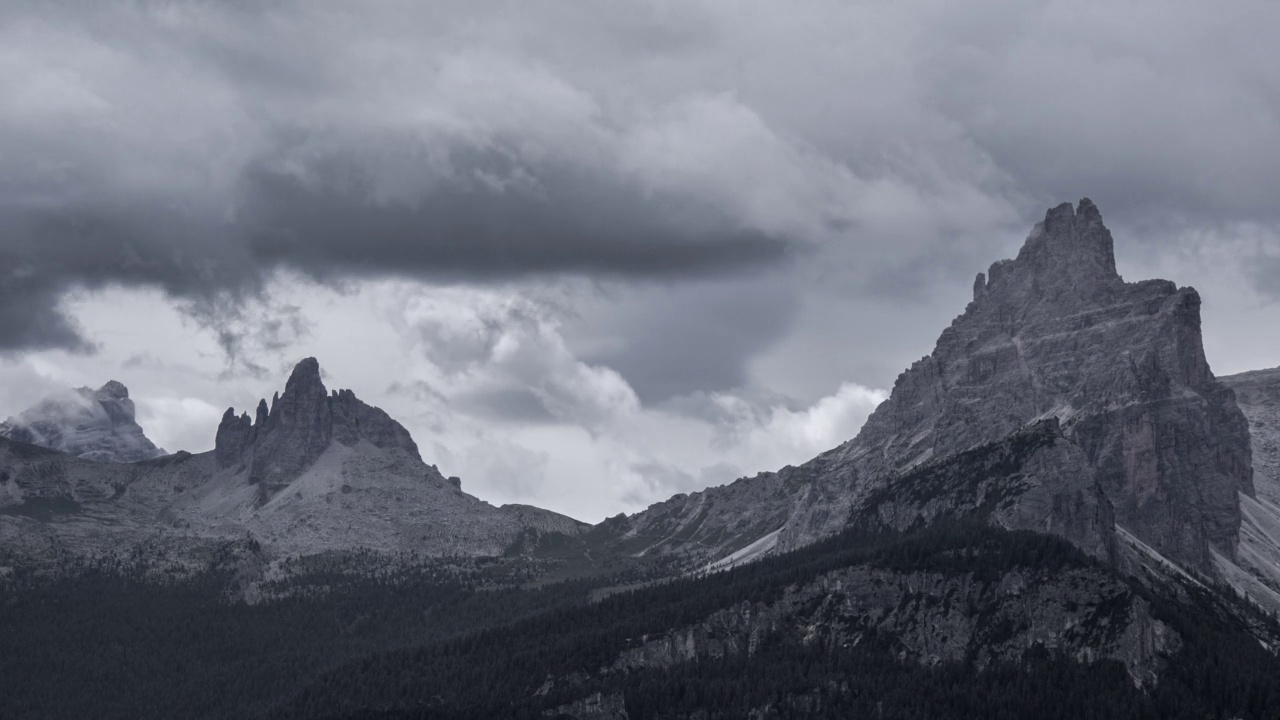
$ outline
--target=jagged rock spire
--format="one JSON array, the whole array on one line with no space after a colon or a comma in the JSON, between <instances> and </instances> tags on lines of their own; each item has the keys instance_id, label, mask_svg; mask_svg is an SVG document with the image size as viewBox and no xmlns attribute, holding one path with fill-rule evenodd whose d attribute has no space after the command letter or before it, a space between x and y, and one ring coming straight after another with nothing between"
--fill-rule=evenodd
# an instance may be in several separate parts
<instances>
[{"instance_id":1,"label":"jagged rock spire","mask_svg":"<svg viewBox=\"0 0 1280 720\"><path fill-rule=\"evenodd\" d=\"M1010 434L1041 418L1058 417L1065 435L1082 449L1114 508L1116 521L1160 552L1206 572L1211 568L1210 548L1225 556L1233 556L1239 524L1237 492L1252 494L1248 429L1230 394L1209 372L1201 341L1198 293L1161 279L1127 283L1117 274L1112 237L1095 205L1086 198L1075 207L1066 203L1050 209L1035 227L1015 259L998 261L975 280L974 301L941 335L933 352L899 376L891 395L843 451L853 473L870 482L931 458L940 458Z\"/></svg>"},{"instance_id":2,"label":"jagged rock spire","mask_svg":"<svg viewBox=\"0 0 1280 720\"><path fill-rule=\"evenodd\" d=\"M1045 301L1054 302L1087 303L1099 300L1100 296L1121 289L1123 282L1116 269L1113 239L1094 203L1085 197L1075 208L1067 202L1047 211L1044 220L1036 224L1015 259L999 261L991 265L981 290L975 283L975 301L991 292L1016 297L1025 304Z\"/></svg>"},{"instance_id":3,"label":"jagged rock spire","mask_svg":"<svg viewBox=\"0 0 1280 720\"><path fill-rule=\"evenodd\" d=\"M419 458L418 451L407 430L381 410L363 403L349 390L328 392L323 382L318 361L312 356L299 362L292 371L282 394L275 394L269 407L264 399L259 402L252 422L247 413L237 417L233 409L228 409L218 430L216 451L220 467L237 467L246 472L255 480L272 483L288 481L305 470L334 442L352 445L366 441L380 448L400 448Z\"/></svg>"}]
</instances>

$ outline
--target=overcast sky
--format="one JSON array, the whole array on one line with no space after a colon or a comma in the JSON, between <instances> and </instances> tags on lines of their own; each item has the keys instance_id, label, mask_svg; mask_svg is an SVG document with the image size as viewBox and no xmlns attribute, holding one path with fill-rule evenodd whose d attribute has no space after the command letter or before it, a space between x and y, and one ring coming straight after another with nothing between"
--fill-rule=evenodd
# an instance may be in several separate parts
<instances>
[{"instance_id":1,"label":"overcast sky","mask_svg":"<svg viewBox=\"0 0 1280 720\"><path fill-rule=\"evenodd\" d=\"M904 367L930 351L938 334L967 303L974 274L1015 251L1049 205L1092 197L1112 229L1125 278L1165 277L1201 290L1208 357L1218 375L1280 364L1280 5L1270 2L913 1L432 2L11 0L0 5L0 417L16 413L54 389L120 380L129 386L147 435L168 450L210 450L220 413L271 396L300 357L318 356L328 386L349 388L407 425L428 460L486 501L536 503L591 522L684 492L804 460L853 436Z\"/></svg>"}]
</instances>

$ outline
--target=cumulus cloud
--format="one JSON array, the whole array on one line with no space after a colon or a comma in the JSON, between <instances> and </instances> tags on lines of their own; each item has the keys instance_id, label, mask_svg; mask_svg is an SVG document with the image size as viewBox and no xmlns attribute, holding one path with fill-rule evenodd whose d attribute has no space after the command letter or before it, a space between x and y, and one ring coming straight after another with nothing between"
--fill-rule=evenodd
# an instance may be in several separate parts
<instances>
[{"instance_id":1,"label":"cumulus cloud","mask_svg":"<svg viewBox=\"0 0 1280 720\"><path fill-rule=\"evenodd\" d=\"M678 492L685 492L752 473L801 462L852 437L886 393L849 382L810 405L751 388L687 395L659 404L644 404L620 372L578 358L561 334L564 309L507 289L450 288L425 290L417 285L388 284L372 295L376 314L390 318L416 362L411 370L430 391L417 393L418 406L428 405L445 420L418 426L432 436L424 445L448 450L440 462L482 496L507 501L540 502L596 519L617 509L634 510Z\"/></svg>"}]
</instances>

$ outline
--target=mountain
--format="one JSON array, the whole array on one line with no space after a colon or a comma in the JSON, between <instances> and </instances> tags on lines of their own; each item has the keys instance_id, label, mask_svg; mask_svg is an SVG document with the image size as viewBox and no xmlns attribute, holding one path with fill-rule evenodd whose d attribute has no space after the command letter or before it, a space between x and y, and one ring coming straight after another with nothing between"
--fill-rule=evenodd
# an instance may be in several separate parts
<instances>
[{"instance_id":1,"label":"mountain","mask_svg":"<svg viewBox=\"0 0 1280 720\"><path fill-rule=\"evenodd\" d=\"M1280 368L1248 372L1223 378L1223 383L1234 390L1237 402L1247 419L1252 442L1255 494L1240 493L1239 500L1242 521L1236 563L1222 565L1235 587L1256 600L1280 608Z\"/></svg>"},{"instance_id":2,"label":"mountain","mask_svg":"<svg viewBox=\"0 0 1280 720\"><path fill-rule=\"evenodd\" d=\"M135 408L126 387L113 379L95 391L85 387L47 398L0 425L0 437L53 449L78 457L101 462L128 463L160 457L166 454L149 440L135 420Z\"/></svg>"},{"instance_id":3,"label":"mountain","mask_svg":"<svg viewBox=\"0 0 1280 720\"><path fill-rule=\"evenodd\" d=\"M1242 373L1222 378L1222 382L1235 392L1237 403L1247 419L1252 440L1254 479L1257 500L1280 506L1280 368Z\"/></svg>"},{"instance_id":4,"label":"mountain","mask_svg":"<svg viewBox=\"0 0 1280 720\"><path fill-rule=\"evenodd\" d=\"M1095 206L1085 200L1049 210L1017 255L978 275L972 300L928 354L903 373L857 437L806 463L671 499L591 527L534 507L486 505L427 465L404 427L348 390L328 391L314 358L299 362L281 393L247 413L225 413L212 451L115 466L0 438L0 633L9 652L0 654L0 717L521 718L700 720L814 717L1273 718L1280 703L1280 478L1280 370L1215 379L1201 349L1198 295L1164 280L1127 283L1116 272L1112 238Z\"/></svg>"},{"instance_id":5,"label":"mountain","mask_svg":"<svg viewBox=\"0 0 1280 720\"><path fill-rule=\"evenodd\" d=\"M1007 474L1021 478L1017 487L1006 487L990 520L1001 527L1058 534L1092 555L1118 562L1128 536L1159 557L1207 576L1217 576L1235 560L1241 517L1238 496L1254 497L1248 423L1234 401L1234 393L1210 373L1201 342L1198 293L1161 279L1127 283L1116 272L1113 240L1095 205L1087 199L1054 207L1032 231L1015 259L998 261L976 278L972 303L942 333L933 351L899 376L889 398L874 411L857 437L805 464L670 499L632 517L611 519L611 541L630 552L673 554L712 564L746 551L754 555L798 548L843 529L851 519L871 515L899 528L943 514L967 514L983 507L966 502L953 488L941 485L926 506L884 505L885 491L918 469L948 463L969 449L1011 437L1040 421L1053 420L1055 440Z\"/></svg>"},{"instance_id":6,"label":"mountain","mask_svg":"<svg viewBox=\"0 0 1280 720\"><path fill-rule=\"evenodd\" d=\"M518 542L549 533L575 534L585 525L559 514L525 506L494 507L462 491L457 478L444 478L434 466L424 463L407 430L381 410L363 403L349 390L326 390L317 360L309 358L299 363L269 408L262 400L253 419L229 409L217 430L215 450L199 454L181 453L130 465L102 465L12 440L0 441L0 551L52 565L72 558L141 557L198 569L229 542L254 551L267 561L334 551L370 551L428 556L497 556Z\"/></svg>"}]
</instances>

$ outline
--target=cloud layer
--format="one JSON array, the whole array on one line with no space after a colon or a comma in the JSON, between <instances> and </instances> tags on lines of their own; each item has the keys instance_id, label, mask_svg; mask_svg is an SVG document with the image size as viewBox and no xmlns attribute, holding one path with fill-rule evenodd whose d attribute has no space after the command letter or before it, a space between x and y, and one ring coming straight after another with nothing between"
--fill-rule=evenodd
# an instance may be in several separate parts
<instances>
[{"instance_id":1,"label":"cloud layer","mask_svg":"<svg viewBox=\"0 0 1280 720\"><path fill-rule=\"evenodd\" d=\"M1091 196L1112 226L1122 271L1130 278L1164 276L1202 290L1210 360L1222 371L1280 363L1280 340L1255 328L1273 322L1280 293L1280 56L1272 37L1280 7L1256 0L1212 8L1189 0L1129 3L981 0L960 7L934 0L896 2L651 0L621 4L290 0L255 3L18 0L0 7L0 375L13 381L0 400L20 404L32 388L58 383L98 385L109 376L136 373L141 414L174 432L166 447L194 444L210 408L250 401L300 355L315 354L354 386L379 388L447 460L501 497L557 501L603 482L590 513L793 461L846 438L876 396L963 306L973 274L1014 251L1044 207ZM384 367L352 348L364 336L400 359Z\"/></svg>"}]
</instances>

